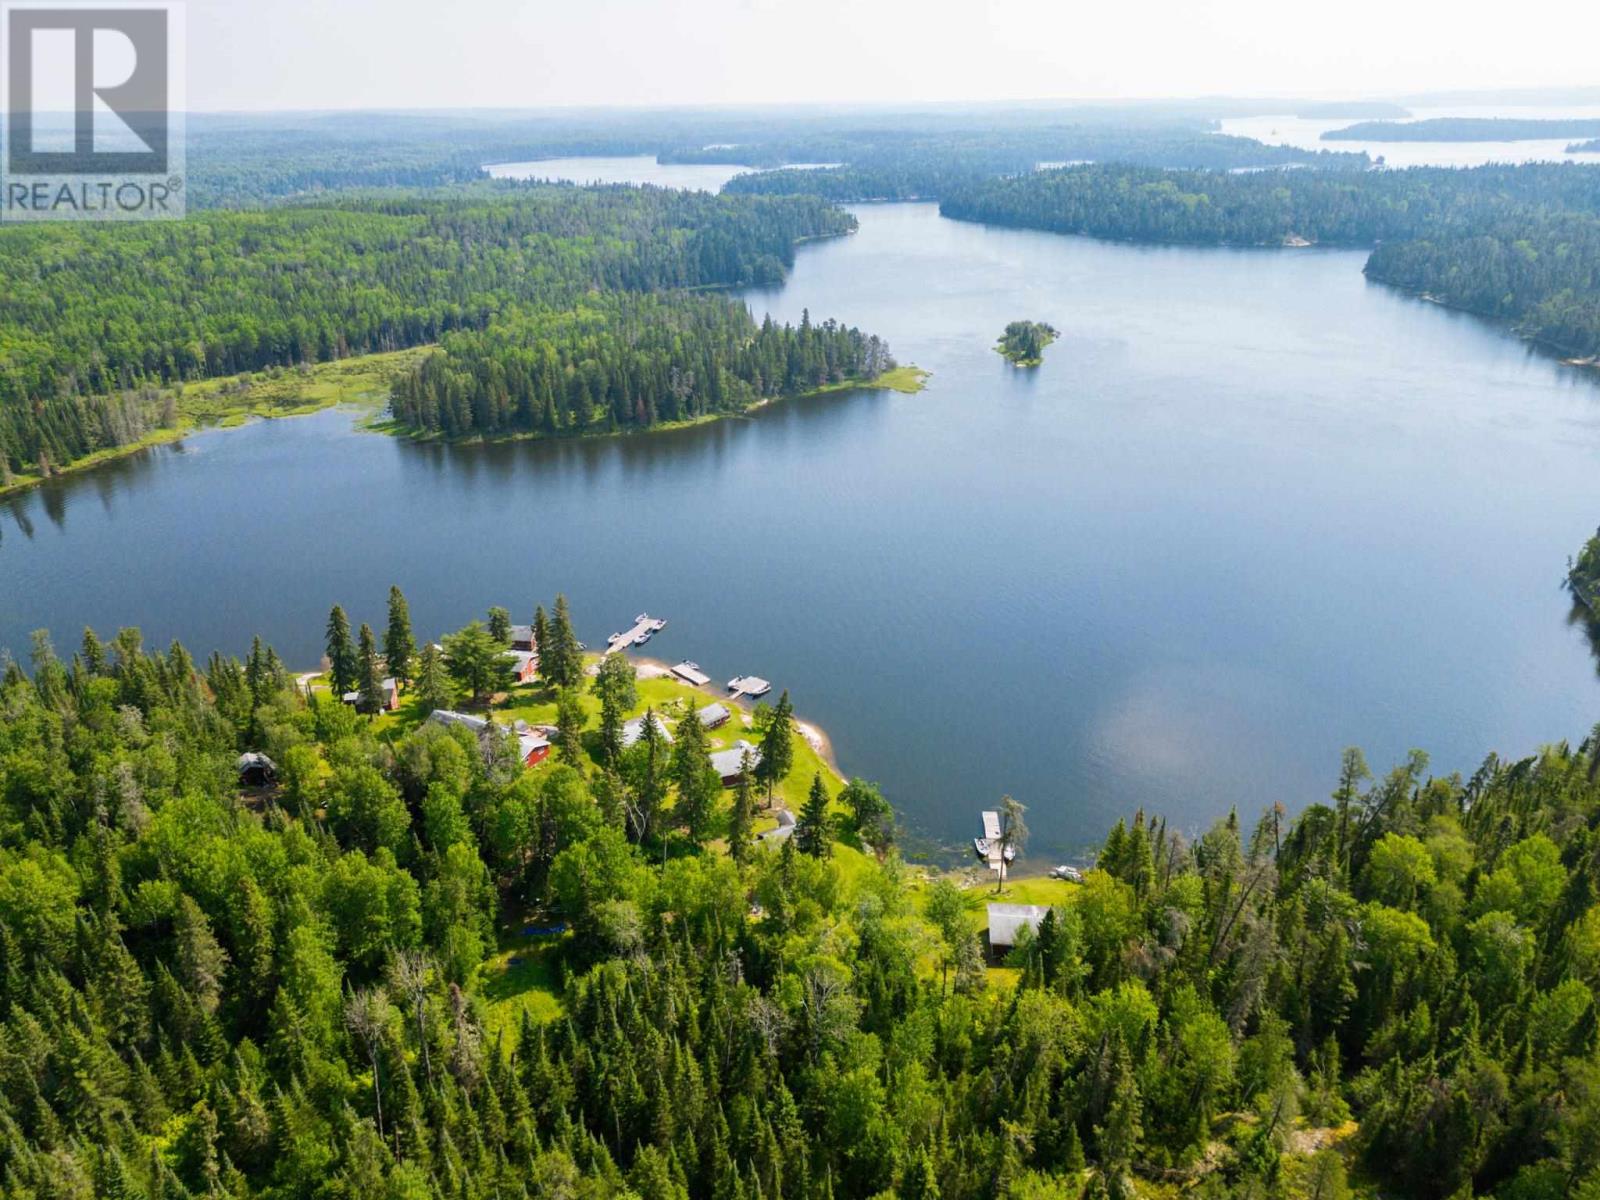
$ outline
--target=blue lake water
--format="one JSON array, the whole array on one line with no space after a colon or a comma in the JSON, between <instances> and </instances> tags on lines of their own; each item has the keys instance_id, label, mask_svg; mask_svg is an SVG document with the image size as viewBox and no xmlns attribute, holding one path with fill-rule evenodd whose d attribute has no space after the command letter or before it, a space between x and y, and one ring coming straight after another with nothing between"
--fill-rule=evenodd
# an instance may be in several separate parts
<instances>
[{"instance_id":1,"label":"blue lake water","mask_svg":"<svg viewBox=\"0 0 1600 1200\"><path fill-rule=\"evenodd\" d=\"M1294 809L1329 793L1343 746L1361 744L1379 770L1420 746L1438 771L1471 771L1489 750L1520 756L1545 741L1581 737L1600 713L1600 679L1560 584L1565 561L1600 520L1600 387L1595 374L1550 361L1489 324L1366 283L1360 253L1146 248L945 221L930 204L862 206L858 235L803 247L787 285L747 296L757 314L834 316L886 336L899 357L935 372L922 395L856 392L773 406L748 419L624 440L424 447L357 430L348 411L206 433L0 504L0 644L24 652L29 630L49 624L69 647L83 626L142 625L148 640L243 652L259 631L295 666L314 666L330 604L379 625L390 582L406 590L419 634L437 634L503 603L520 619L564 589L591 644L645 608L671 621L649 652L698 660L717 680L752 672L791 690L800 713L829 730L845 770L880 781L922 843L959 844L1003 791L1028 804L1035 858L1073 854L1139 805L1195 830L1236 804L1246 819L1275 801ZM1006 321L1046 319L1064 332L1038 371L1015 371L990 348Z\"/></svg>"}]
</instances>

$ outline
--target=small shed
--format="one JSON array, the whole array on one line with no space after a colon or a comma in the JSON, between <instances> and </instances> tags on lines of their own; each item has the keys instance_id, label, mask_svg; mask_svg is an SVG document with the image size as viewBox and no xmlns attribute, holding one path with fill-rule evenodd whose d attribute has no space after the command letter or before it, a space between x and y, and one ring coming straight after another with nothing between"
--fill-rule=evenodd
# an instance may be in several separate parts
<instances>
[{"instance_id":1,"label":"small shed","mask_svg":"<svg viewBox=\"0 0 1600 1200\"><path fill-rule=\"evenodd\" d=\"M1002 954L1015 946L1019 931L1025 927L1036 931L1049 910L1047 906L992 903L987 906L988 936L991 952L997 955Z\"/></svg>"},{"instance_id":2,"label":"small shed","mask_svg":"<svg viewBox=\"0 0 1600 1200\"><path fill-rule=\"evenodd\" d=\"M382 707L384 711L393 712L398 710L400 706L400 684L393 678L384 678L382 682ZM361 696L359 690L344 693L341 698L344 703L354 706L359 704Z\"/></svg>"},{"instance_id":3,"label":"small shed","mask_svg":"<svg viewBox=\"0 0 1600 1200\"><path fill-rule=\"evenodd\" d=\"M728 749L715 752L709 756L711 764L721 780L724 787L734 787L741 779L743 755L748 752L750 756L752 768L759 766L761 755L759 748L745 740L741 739Z\"/></svg>"},{"instance_id":4,"label":"small shed","mask_svg":"<svg viewBox=\"0 0 1600 1200\"><path fill-rule=\"evenodd\" d=\"M238 758L236 765L240 785L250 787L259 787L269 785L276 780L276 765L265 753L255 752L247 752Z\"/></svg>"},{"instance_id":5,"label":"small shed","mask_svg":"<svg viewBox=\"0 0 1600 1200\"><path fill-rule=\"evenodd\" d=\"M538 656L536 652L529 650L514 649L504 652L503 656L513 662L513 677L518 684L531 684L535 680L538 664Z\"/></svg>"},{"instance_id":6,"label":"small shed","mask_svg":"<svg viewBox=\"0 0 1600 1200\"><path fill-rule=\"evenodd\" d=\"M517 734L520 755L525 766L531 767L545 760L551 752L551 741L544 735L531 729Z\"/></svg>"},{"instance_id":7,"label":"small shed","mask_svg":"<svg viewBox=\"0 0 1600 1200\"><path fill-rule=\"evenodd\" d=\"M513 650L532 652L536 650L534 641L533 626L525 624L512 624L510 628L511 634L511 646Z\"/></svg>"}]
</instances>

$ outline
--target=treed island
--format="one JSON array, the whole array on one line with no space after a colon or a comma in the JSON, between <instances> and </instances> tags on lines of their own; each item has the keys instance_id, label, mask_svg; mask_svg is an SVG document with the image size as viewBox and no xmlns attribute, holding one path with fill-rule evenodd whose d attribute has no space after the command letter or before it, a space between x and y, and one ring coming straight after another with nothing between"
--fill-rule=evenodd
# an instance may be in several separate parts
<instances>
[{"instance_id":1,"label":"treed island","mask_svg":"<svg viewBox=\"0 0 1600 1200\"><path fill-rule=\"evenodd\" d=\"M1042 363L1044 349L1059 337L1058 331L1048 324L1034 321L1016 321L1008 323L995 349L1013 365L1026 367L1037 366Z\"/></svg>"}]
</instances>

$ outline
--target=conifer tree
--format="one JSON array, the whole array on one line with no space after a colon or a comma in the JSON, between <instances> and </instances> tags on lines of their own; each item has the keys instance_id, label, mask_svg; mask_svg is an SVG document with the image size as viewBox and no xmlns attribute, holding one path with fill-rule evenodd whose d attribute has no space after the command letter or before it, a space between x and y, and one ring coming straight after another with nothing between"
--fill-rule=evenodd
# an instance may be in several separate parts
<instances>
[{"instance_id":1,"label":"conifer tree","mask_svg":"<svg viewBox=\"0 0 1600 1200\"><path fill-rule=\"evenodd\" d=\"M791 837L798 851L812 857L827 857L831 852L831 822L828 812L828 797L820 772L814 778Z\"/></svg>"},{"instance_id":2,"label":"conifer tree","mask_svg":"<svg viewBox=\"0 0 1600 1200\"><path fill-rule=\"evenodd\" d=\"M537 605L532 624L532 634L534 650L539 655L538 672L540 677L552 682L547 672L547 665L545 657L551 646L551 630L549 621L542 605Z\"/></svg>"},{"instance_id":3,"label":"conifer tree","mask_svg":"<svg viewBox=\"0 0 1600 1200\"><path fill-rule=\"evenodd\" d=\"M449 710L453 703L453 691L450 678L442 653L437 645L429 643L420 652L415 683L418 699L423 709L430 711L442 709Z\"/></svg>"},{"instance_id":4,"label":"conifer tree","mask_svg":"<svg viewBox=\"0 0 1600 1200\"><path fill-rule=\"evenodd\" d=\"M766 786L768 807L770 807L776 785L786 778L792 769L794 760L794 746L793 711L788 692L784 689L777 704L769 715L761 746L761 759L757 768L760 779Z\"/></svg>"},{"instance_id":5,"label":"conifer tree","mask_svg":"<svg viewBox=\"0 0 1600 1200\"><path fill-rule=\"evenodd\" d=\"M389 593L388 618L383 649L388 674L398 681L412 679L416 650L410 620L408 603L398 586L392 586Z\"/></svg>"},{"instance_id":6,"label":"conifer tree","mask_svg":"<svg viewBox=\"0 0 1600 1200\"><path fill-rule=\"evenodd\" d=\"M572 625L568 605L564 595L557 595L550 632L551 647L550 660L547 666L547 678L558 686L577 686L583 679L582 653Z\"/></svg>"},{"instance_id":7,"label":"conifer tree","mask_svg":"<svg viewBox=\"0 0 1600 1200\"><path fill-rule=\"evenodd\" d=\"M698 847L705 840L714 805L720 790L720 780L710 763L708 738L691 701L687 714L678 722L676 740L671 753L670 773L677 790L676 816L679 824L686 829L690 843Z\"/></svg>"},{"instance_id":8,"label":"conifer tree","mask_svg":"<svg viewBox=\"0 0 1600 1200\"><path fill-rule=\"evenodd\" d=\"M556 733L556 752L562 761L582 772L586 766L582 737L586 720L580 696L576 689L564 688L557 692Z\"/></svg>"},{"instance_id":9,"label":"conifer tree","mask_svg":"<svg viewBox=\"0 0 1600 1200\"><path fill-rule=\"evenodd\" d=\"M511 624L509 611L505 607L493 606L488 611L488 617L487 626L490 637L503 646L509 646L511 641Z\"/></svg>"},{"instance_id":10,"label":"conifer tree","mask_svg":"<svg viewBox=\"0 0 1600 1200\"><path fill-rule=\"evenodd\" d=\"M329 664L330 687L337 698L355 688L359 665L348 619L341 606L335 605L331 610L327 628L325 653Z\"/></svg>"},{"instance_id":11,"label":"conifer tree","mask_svg":"<svg viewBox=\"0 0 1600 1200\"><path fill-rule=\"evenodd\" d=\"M753 848L753 836L754 800L752 789L754 772L750 751L746 748L741 757L739 778L735 786L730 820L728 844L730 856L741 866L748 862Z\"/></svg>"},{"instance_id":12,"label":"conifer tree","mask_svg":"<svg viewBox=\"0 0 1600 1200\"><path fill-rule=\"evenodd\" d=\"M358 710L371 715L382 711L384 706L383 674L379 663L375 636L370 626L363 622L359 630L358 673Z\"/></svg>"}]
</instances>

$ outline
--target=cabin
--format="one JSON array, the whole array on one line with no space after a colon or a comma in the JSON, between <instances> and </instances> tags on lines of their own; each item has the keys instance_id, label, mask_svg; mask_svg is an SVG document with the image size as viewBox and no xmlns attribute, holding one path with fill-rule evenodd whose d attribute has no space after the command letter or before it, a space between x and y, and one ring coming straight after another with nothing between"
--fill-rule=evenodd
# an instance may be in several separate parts
<instances>
[{"instance_id":1,"label":"cabin","mask_svg":"<svg viewBox=\"0 0 1600 1200\"><path fill-rule=\"evenodd\" d=\"M730 748L712 753L709 757L711 765L718 775L724 787L733 787L739 783L742 773L742 762L744 754L748 751L750 756L752 768L759 766L761 759L760 750L749 742L741 739Z\"/></svg>"},{"instance_id":2,"label":"cabin","mask_svg":"<svg viewBox=\"0 0 1600 1200\"><path fill-rule=\"evenodd\" d=\"M624 749L630 748L641 740L644 730L645 714L624 723L621 734L621 744ZM653 720L658 735L666 744L671 744L674 740L661 717L653 712L648 714Z\"/></svg>"},{"instance_id":3,"label":"cabin","mask_svg":"<svg viewBox=\"0 0 1600 1200\"><path fill-rule=\"evenodd\" d=\"M995 958L1003 958L1016 944L1020 930L1026 927L1036 933L1040 924L1049 910L1047 906L992 903L987 906L987 929L990 952Z\"/></svg>"},{"instance_id":4,"label":"cabin","mask_svg":"<svg viewBox=\"0 0 1600 1200\"><path fill-rule=\"evenodd\" d=\"M511 634L511 648L516 651L532 652L536 650L533 627L526 624L512 624L510 628Z\"/></svg>"},{"instance_id":5,"label":"cabin","mask_svg":"<svg viewBox=\"0 0 1600 1200\"><path fill-rule=\"evenodd\" d=\"M551 743L546 733L519 720L511 727L495 724L497 729L517 740L519 755L525 766L532 767L548 758L551 751ZM451 710L434 710L427 719L431 723L446 726L458 725L471 731L480 738L488 729L490 724L487 719Z\"/></svg>"},{"instance_id":6,"label":"cabin","mask_svg":"<svg viewBox=\"0 0 1600 1200\"><path fill-rule=\"evenodd\" d=\"M393 678L385 678L382 682L382 698L381 711L394 712L400 708L400 684ZM343 703L355 706L360 703L360 690L345 692L341 698Z\"/></svg>"},{"instance_id":7,"label":"cabin","mask_svg":"<svg viewBox=\"0 0 1600 1200\"><path fill-rule=\"evenodd\" d=\"M552 744L547 736L530 728L517 733L519 753L525 766L532 767L548 758L551 752Z\"/></svg>"},{"instance_id":8,"label":"cabin","mask_svg":"<svg viewBox=\"0 0 1600 1200\"><path fill-rule=\"evenodd\" d=\"M236 769L241 786L250 787L262 787L272 784L276 778L276 765L267 755L257 752L247 752L239 757L236 763Z\"/></svg>"},{"instance_id":9,"label":"cabin","mask_svg":"<svg viewBox=\"0 0 1600 1200\"><path fill-rule=\"evenodd\" d=\"M670 668L673 675L692 686L701 687L710 683L710 676L703 672L697 663L689 661L683 661Z\"/></svg>"},{"instance_id":10,"label":"cabin","mask_svg":"<svg viewBox=\"0 0 1600 1200\"><path fill-rule=\"evenodd\" d=\"M716 729L727 723L733 717L730 709L722 703L713 703L702 708L698 709L696 714L702 726L706 729Z\"/></svg>"},{"instance_id":11,"label":"cabin","mask_svg":"<svg viewBox=\"0 0 1600 1200\"><path fill-rule=\"evenodd\" d=\"M503 653L503 657L513 662L513 678L517 684L530 684L535 681L538 664L538 657L535 651L514 649Z\"/></svg>"}]
</instances>

